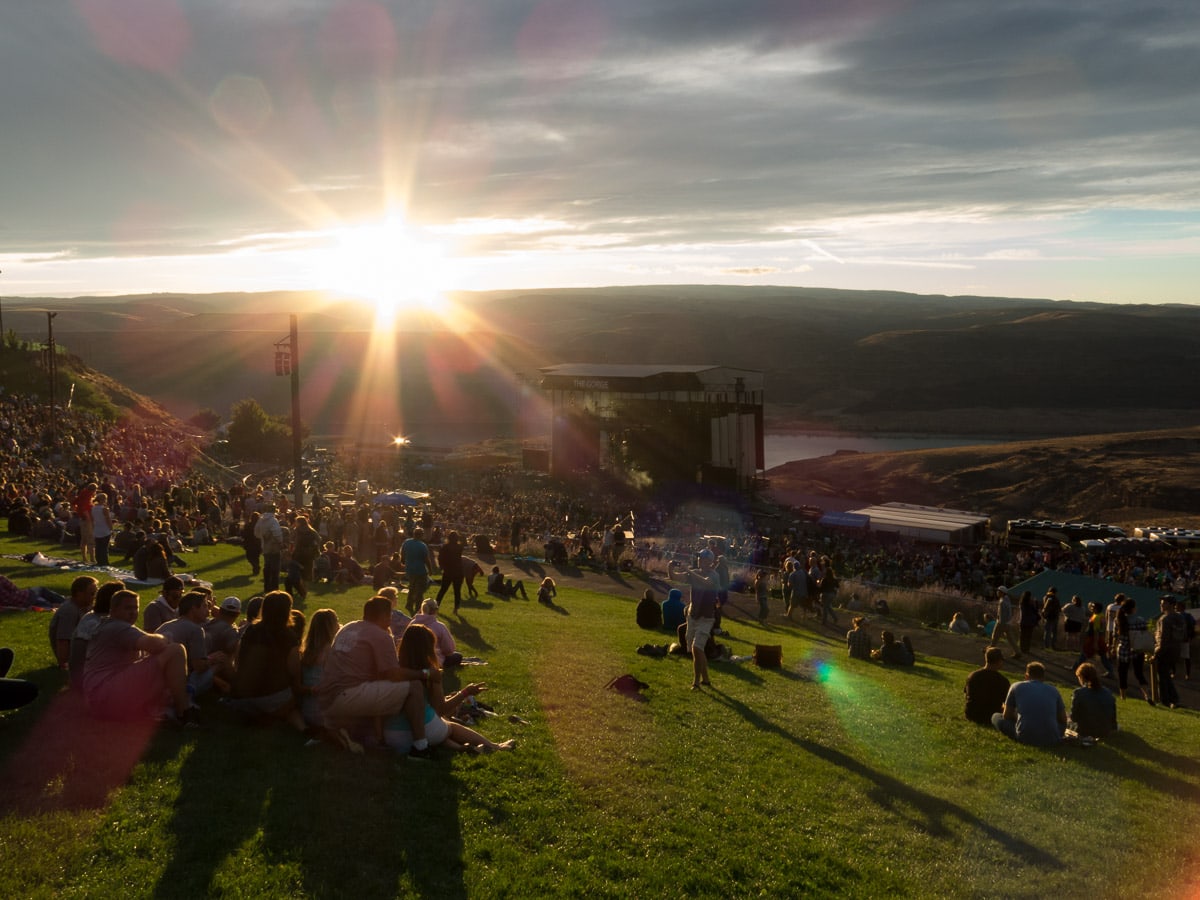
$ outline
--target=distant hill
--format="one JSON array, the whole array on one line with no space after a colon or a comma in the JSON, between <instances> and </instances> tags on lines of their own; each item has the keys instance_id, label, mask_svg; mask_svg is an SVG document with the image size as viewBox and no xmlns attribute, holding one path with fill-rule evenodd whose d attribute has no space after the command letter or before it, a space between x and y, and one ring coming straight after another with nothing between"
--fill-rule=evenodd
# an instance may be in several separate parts
<instances>
[{"instance_id":1,"label":"distant hill","mask_svg":"<svg viewBox=\"0 0 1200 900\"><path fill-rule=\"evenodd\" d=\"M172 295L56 300L4 299L4 325L34 339L45 332L45 309L59 311L55 326L59 340L92 364L185 417L203 406L224 412L237 400L253 395L272 413L288 410L288 382L273 375L273 343L287 335L287 313L299 314L304 414L318 434L354 421L388 422L480 423L500 433L512 428L534 395L524 385L541 367L563 361L709 363L764 371L770 428L819 423L848 430L1027 436L1177 427L1196 424L1193 377L1200 359L1200 307L1135 306L979 297L953 297L808 288L689 286L685 285L456 294L462 311L456 334L427 319L402 318L394 338L373 334L369 309L350 300L314 293Z\"/></svg>"},{"instance_id":2,"label":"distant hill","mask_svg":"<svg viewBox=\"0 0 1200 900\"><path fill-rule=\"evenodd\" d=\"M787 503L800 496L825 495L854 501L858 505L895 501L978 511L1007 518L1028 516L1058 520L1090 521L1132 526L1154 524L1200 527L1200 428L1088 436L944 449L871 454L849 453L788 463L767 472L772 494Z\"/></svg>"}]
</instances>

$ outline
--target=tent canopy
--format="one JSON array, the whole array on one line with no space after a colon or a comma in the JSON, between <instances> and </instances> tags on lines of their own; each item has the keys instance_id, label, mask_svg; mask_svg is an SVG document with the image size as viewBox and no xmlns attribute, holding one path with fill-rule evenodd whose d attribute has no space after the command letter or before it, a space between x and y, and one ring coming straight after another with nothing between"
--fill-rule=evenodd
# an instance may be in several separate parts
<instances>
[{"instance_id":1,"label":"tent canopy","mask_svg":"<svg viewBox=\"0 0 1200 900\"><path fill-rule=\"evenodd\" d=\"M421 502L429 497L428 493L412 491L391 491L376 495L372 500L376 505L395 506L419 506Z\"/></svg>"}]
</instances>

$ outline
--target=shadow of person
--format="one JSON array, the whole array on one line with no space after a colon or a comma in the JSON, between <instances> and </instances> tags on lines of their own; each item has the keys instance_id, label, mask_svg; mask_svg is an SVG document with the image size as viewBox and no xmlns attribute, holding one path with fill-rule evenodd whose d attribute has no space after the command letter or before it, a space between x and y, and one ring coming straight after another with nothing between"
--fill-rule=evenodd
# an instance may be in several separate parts
<instances>
[{"instance_id":1,"label":"shadow of person","mask_svg":"<svg viewBox=\"0 0 1200 900\"><path fill-rule=\"evenodd\" d=\"M396 811L408 808L458 809L457 780L427 776L435 762L414 763L389 753L354 758L326 744L302 748L303 738L285 726L252 727L222 721L218 728L202 730L180 768L176 798L167 827L175 850L159 878L152 896L162 898L236 892L237 857L243 853L263 858L289 882L280 891L317 896L377 897L383 884L390 896L400 882L408 882L405 890L424 896L464 898L461 831L457 815L404 816ZM438 854L429 854L429 846L439 846ZM424 777L415 777L418 764Z\"/></svg>"},{"instance_id":2,"label":"shadow of person","mask_svg":"<svg viewBox=\"0 0 1200 900\"><path fill-rule=\"evenodd\" d=\"M971 829L977 835L993 841L1019 862L1046 870L1062 870L1068 867L1059 857L1014 833L981 818L958 804L913 787L862 762L835 748L790 733L740 701L714 688L707 695L733 710L754 727L783 739L812 756L864 780L870 785L866 795L880 807L910 822L913 827L936 838L949 841L957 848L962 835L950 827L953 821Z\"/></svg>"},{"instance_id":3,"label":"shadow of person","mask_svg":"<svg viewBox=\"0 0 1200 900\"><path fill-rule=\"evenodd\" d=\"M455 640L456 645L461 642L478 651L488 651L493 650L494 646L484 638L482 632L468 620L462 612L455 618L449 618L443 619Z\"/></svg>"}]
</instances>

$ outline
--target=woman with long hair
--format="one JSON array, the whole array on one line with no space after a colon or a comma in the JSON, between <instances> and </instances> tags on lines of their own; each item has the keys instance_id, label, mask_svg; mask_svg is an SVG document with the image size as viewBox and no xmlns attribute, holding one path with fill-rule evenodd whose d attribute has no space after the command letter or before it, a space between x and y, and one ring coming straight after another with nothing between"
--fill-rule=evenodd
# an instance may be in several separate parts
<instances>
[{"instance_id":1,"label":"woman with long hair","mask_svg":"<svg viewBox=\"0 0 1200 900\"><path fill-rule=\"evenodd\" d=\"M298 731L305 731L306 725L297 708L295 690L298 686L299 662L298 640L292 626L292 598L286 591L276 590L263 596L260 617L248 626L239 644L235 674L233 679L231 707L247 714L283 719Z\"/></svg>"},{"instance_id":2,"label":"woman with long hair","mask_svg":"<svg viewBox=\"0 0 1200 900\"><path fill-rule=\"evenodd\" d=\"M1102 685L1094 664L1083 663L1074 670L1081 687L1074 691L1070 708L1069 725L1081 738L1103 739L1117 730L1116 702L1110 691Z\"/></svg>"},{"instance_id":3,"label":"woman with long hair","mask_svg":"<svg viewBox=\"0 0 1200 900\"><path fill-rule=\"evenodd\" d=\"M340 625L336 612L328 608L318 610L313 614L299 652L299 692L302 718L309 726L324 726L324 717L317 702L317 690L329 652Z\"/></svg>"},{"instance_id":4,"label":"woman with long hair","mask_svg":"<svg viewBox=\"0 0 1200 900\"><path fill-rule=\"evenodd\" d=\"M485 683L471 683L448 697L444 693L441 668L437 664L435 636L429 628L419 624L411 624L405 631L398 649L399 664L403 668L428 671L426 690L426 736L431 746L442 744L451 749L477 752L514 749L516 741L493 742L472 729L449 719L468 698L473 698L486 689ZM390 747L405 753L411 745L412 735L409 724L403 714L388 719L384 724L384 741Z\"/></svg>"},{"instance_id":5,"label":"woman with long hair","mask_svg":"<svg viewBox=\"0 0 1200 900\"><path fill-rule=\"evenodd\" d=\"M1145 651L1133 649L1134 635L1139 632L1143 633L1147 632L1147 622L1136 614L1136 602L1131 598L1126 598L1118 609L1116 624L1119 695L1125 700L1128 686L1128 675L1131 665L1140 690L1144 699L1153 706L1154 704L1145 687L1144 667Z\"/></svg>"}]
</instances>

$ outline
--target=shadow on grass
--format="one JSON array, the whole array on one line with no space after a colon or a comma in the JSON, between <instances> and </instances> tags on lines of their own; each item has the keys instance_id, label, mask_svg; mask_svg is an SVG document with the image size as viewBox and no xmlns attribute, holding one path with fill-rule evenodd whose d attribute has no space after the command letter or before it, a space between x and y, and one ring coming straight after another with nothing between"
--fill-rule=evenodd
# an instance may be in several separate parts
<instances>
[{"instance_id":1,"label":"shadow on grass","mask_svg":"<svg viewBox=\"0 0 1200 900\"><path fill-rule=\"evenodd\" d=\"M514 566L529 576L540 579L545 577L546 571L542 565L534 560L526 558L516 558L514 557L512 561Z\"/></svg>"},{"instance_id":2,"label":"shadow on grass","mask_svg":"<svg viewBox=\"0 0 1200 900\"><path fill-rule=\"evenodd\" d=\"M949 825L955 821L1003 847L1018 863L1046 870L1064 870L1069 865L1056 856L1015 834L982 819L962 806L913 787L862 762L836 749L790 733L742 702L713 687L708 696L736 712L746 721L761 731L778 736L811 755L862 779L872 786L865 793L878 806L909 821L911 825L936 838L952 842L954 852L958 852L964 836Z\"/></svg>"},{"instance_id":3,"label":"shadow on grass","mask_svg":"<svg viewBox=\"0 0 1200 900\"><path fill-rule=\"evenodd\" d=\"M222 723L219 729L199 733L178 775L179 792L166 826L175 850L159 879L153 896L161 898L237 892L237 855L252 854L285 879L297 872L305 894L314 896L389 897L412 892L422 896L465 898L462 833L458 818L459 788L457 779L446 774L443 761L415 762L387 753L356 758L324 745L302 749L302 737L283 727L261 728ZM241 887L245 890L292 890L279 883ZM410 810L429 810L428 815L410 815ZM175 752L164 744L159 753Z\"/></svg>"},{"instance_id":4,"label":"shadow on grass","mask_svg":"<svg viewBox=\"0 0 1200 900\"><path fill-rule=\"evenodd\" d=\"M447 617L443 619L455 640L456 644L461 641L478 651L489 651L495 648L483 636L482 632L468 620L464 612L460 611L456 618Z\"/></svg>"},{"instance_id":5,"label":"shadow on grass","mask_svg":"<svg viewBox=\"0 0 1200 900\"><path fill-rule=\"evenodd\" d=\"M1120 731L1093 747L1063 744L1059 749L1059 755L1099 771L1135 781L1150 789L1174 797L1200 798L1200 786L1195 781L1200 778L1200 761L1191 756L1183 756L1163 750L1148 743L1140 735L1125 731Z\"/></svg>"}]
</instances>

